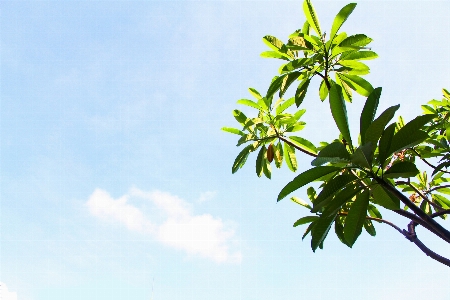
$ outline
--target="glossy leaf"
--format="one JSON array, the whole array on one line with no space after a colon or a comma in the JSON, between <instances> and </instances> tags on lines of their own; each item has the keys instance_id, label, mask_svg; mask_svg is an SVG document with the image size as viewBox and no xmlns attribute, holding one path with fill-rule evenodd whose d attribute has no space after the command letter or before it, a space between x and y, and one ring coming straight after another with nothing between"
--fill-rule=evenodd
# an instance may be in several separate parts
<instances>
[{"instance_id":1,"label":"glossy leaf","mask_svg":"<svg viewBox=\"0 0 450 300\"><path fill-rule=\"evenodd\" d=\"M264 158L262 163L263 171L264 175L269 179L271 179L271 167L269 161L265 158Z\"/></svg>"},{"instance_id":2,"label":"glossy leaf","mask_svg":"<svg viewBox=\"0 0 450 300\"><path fill-rule=\"evenodd\" d=\"M366 132L368 128L373 121L377 110L382 89L383 88L379 87L374 89L368 97L365 104L361 114L360 121L360 128L361 144L364 145L365 143ZM375 143L372 141L373 145Z\"/></svg>"},{"instance_id":3,"label":"glossy leaf","mask_svg":"<svg viewBox=\"0 0 450 300\"><path fill-rule=\"evenodd\" d=\"M279 142L274 148L274 159L276 167L279 168L281 167L283 160L283 148L281 143Z\"/></svg>"},{"instance_id":4,"label":"glossy leaf","mask_svg":"<svg viewBox=\"0 0 450 300\"><path fill-rule=\"evenodd\" d=\"M255 97L258 100L262 99L262 97L258 91L256 89L252 88L248 88L249 91L251 95Z\"/></svg>"},{"instance_id":5,"label":"glossy leaf","mask_svg":"<svg viewBox=\"0 0 450 300\"><path fill-rule=\"evenodd\" d=\"M334 84L331 88L329 94L329 99L331 112L334 119L338 128L347 142L352 146L352 142L350 134L348 121L346 108L344 100L342 94L342 88L338 85Z\"/></svg>"},{"instance_id":6,"label":"glossy leaf","mask_svg":"<svg viewBox=\"0 0 450 300\"><path fill-rule=\"evenodd\" d=\"M290 136L289 139L297 146L302 149L312 153L317 154L317 148L309 141L301 137L294 136Z\"/></svg>"},{"instance_id":7,"label":"glossy leaf","mask_svg":"<svg viewBox=\"0 0 450 300\"><path fill-rule=\"evenodd\" d=\"M279 96L280 98L283 97L283 96L291 84L300 76L301 72L293 72L288 74L285 76L282 82L280 87Z\"/></svg>"},{"instance_id":8,"label":"glossy leaf","mask_svg":"<svg viewBox=\"0 0 450 300\"><path fill-rule=\"evenodd\" d=\"M293 227L298 227L296 226L307 224L315 221L319 219L319 217L317 216L306 216L301 218L294 223Z\"/></svg>"},{"instance_id":9,"label":"glossy leaf","mask_svg":"<svg viewBox=\"0 0 450 300\"><path fill-rule=\"evenodd\" d=\"M281 190L278 196L277 201L281 200L294 191L300 188L305 185L310 183L326 175L340 170L340 168L331 166L322 166L320 167L316 167L308 170L298 175ZM285 149L287 145L289 145L285 144Z\"/></svg>"},{"instance_id":10,"label":"glossy leaf","mask_svg":"<svg viewBox=\"0 0 450 300\"><path fill-rule=\"evenodd\" d=\"M386 208L391 210L395 210L400 209L400 200L393 195L388 191L384 189L385 188L378 184L375 184L371 189L373 195L373 199L374 203L382 206Z\"/></svg>"},{"instance_id":11,"label":"glossy leaf","mask_svg":"<svg viewBox=\"0 0 450 300\"><path fill-rule=\"evenodd\" d=\"M266 94L266 98L270 98L280 89L284 79L287 75L283 75L279 76L276 76L269 87L267 92Z\"/></svg>"},{"instance_id":12,"label":"glossy leaf","mask_svg":"<svg viewBox=\"0 0 450 300\"><path fill-rule=\"evenodd\" d=\"M322 81L319 88L319 96L322 101L324 101L328 95L328 88L326 84L326 82L327 81L323 80Z\"/></svg>"},{"instance_id":13,"label":"glossy leaf","mask_svg":"<svg viewBox=\"0 0 450 300\"><path fill-rule=\"evenodd\" d=\"M364 75L369 74L370 70L368 66L366 64L353 60L341 60L340 59L339 64L349 69L346 74L355 75Z\"/></svg>"},{"instance_id":14,"label":"glossy leaf","mask_svg":"<svg viewBox=\"0 0 450 300\"><path fill-rule=\"evenodd\" d=\"M342 87L343 95L344 95L344 99L349 102L352 102L352 90L346 82L341 79L341 77L340 73L335 73L336 83Z\"/></svg>"},{"instance_id":15,"label":"glossy leaf","mask_svg":"<svg viewBox=\"0 0 450 300\"><path fill-rule=\"evenodd\" d=\"M346 186L357 178L352 174L342 174L328 181L323 188L315 200L313 207L312 212L318 212L320 208L324 206L327 203L322 203L328 199L334 195Z\"/></svg>"},{"instance_id":16,"label":"glossy leaf","mask_svg":"<svg viewBox=\"0 0 450 300\"><path fill-rule=\"evenodd\" d=\"M232 168L232 172L233 174L244 165L246 161L249 154L256 149L256 145L252 144L246 147L239 153L234 162Z\"/></svg>"},{"instance_id":17,"label":"glossy leaf","mask_svg":"<svg viewBox=\"0 0 450 300\"><path fill-rule=\"evenodd\" d=\"M345 60L369 60L377 58L378 56L375 52L371 51L357 51L353 52L350 52L346 54L342 54L340 58L340 59Z\"/></svg>"},{"instance_id":18,"label":"glossy leaf","mask_svg":"<svg viewBox=\"0 0 450 300\"><path fill-rule=\"evenodd\" d=\"M290 170L294 172L297 170L297 162L295 154L295 149L290 145L286 143L284 145L284 157L287 165Z\"/></svg>"},{"instance_id":19,"label":"glossy leaf","mask_svg":"<svg viewBox=\"0 0 450 300\"><path fill-rule=\"evenodd\" d=\"M389 168L385 173L384 171L384 177L389 178L401 178L399 177L406 178L413 177L419 174L419 170L417 168L415 164L409 161L403 161L396 163Z\"/></svg>"},{"instance_id":20,"label":"glossy leaf","mask_svg":"<svg viewBox=\"0 0 450 300\"><path fill-rule=\"evenodd\" d=\"M245 126L247 122L248 119L244 113L236 109L234 110L233 111L233 115L238 122L242 125Z\"/></svg>"},{"instance_id":21,"label":"glossy leaf","mask_svg":"<svg viewBox=\"0 0 450 300\"><path fill-rule=\"evenodd\" d=\"M361 47L365 46L371 42L373 40L372 39L363 34L357 34L348 37L341 42L339 46L342 47L352 46Z\"/></svg>"},{"instance_id":22,"label":"glossy leaf","mask_svg":"<svg viewBox=\"0 0 450 300\"><path fill-rule=\"evenodd\" d=\"M278 51L282 48L284 44L282 41L275 37L273 36L267 35L263 37L263 41L267 46L273 50Z\"/></svg>"},{"instance_id":23,"label":"glossy leaf","mask_svg":"<svg viewBox=\"0 0 450 300\"><path fill-rule=\"evenodd\" d=\"M262 177L261 176L263 172L263 165L264 155L266 151L266 147L264 146L262 146L258 154L256 162L256 173L258 177Z\"/></svg>"},{"instance_id":24,"label":"glossy leaf","mask_svg":"<svg viewBox=\"0 0 450 300\"><path fill-rule=\"evenodd\" d=\"M346 162L350 161L350 155L347 150L345 146L342 143L338 142L333 142L325 147L320 151L318 155L311 163L311 165L315 166L319 166L329 162Z\"/></svg>"},{"instance_id":25,"label":"glossy leaf","mask_svg":"<svg viewBox=\"0 0 450 300\"><path fill-rule=\"evenodd\" d=\"M364 227L367 232L372 236L376 236L376 231L374 226L371 220L370 219L366 219L364 222Z\"/></svg>"},{"instance_id":26,"label":"glossy leaf","mask_svg":"<svg viewBox=\"0 0 450 300\"><path fill-rule=\"evenodd\" d=\"M295 98L293 97L286 100L279 105L276 109L276 113L277 115L280 114L295 103Z\"/></svg>"},{"instance_id":27,"label":"glossy leaf","mask_svg":"<svg viewBox=\"0 0 450 300\"><path fill-rule=\"evenodd\" d=\"M333 22L333 23L330 34L330 40L333 40L337 32L338 32L342 25L353 11L356 6L356 3L350 3L343 7L336 16Z\"/></svg>"},{"instance_id":28,"label":"glossy leaf","mask_svg":"<svg viewBox=\"0 0 450 300\"><path fill-rule=\"evenodd\" d=\"M289 55L276 51L265 51L261 53L260 56L264 58L274 58L281 59L289 61L290 59Z\"/></svg>"},{"instance_id":29,"label":"glossy leaf","mask_svg":"<svg viewBox=\"0 0 450 300\"><path fill-rule=\"evenodd\" d=\"M394 122L387 127L386 128L383 132L379 142L379 152L378 159L380 164L383 165L389 155L389 149L391 145L392 139L394 135L395 131L396 125Z\"/></svg>"},{"instance_id":30,"label":"glossy leaf","mask_svg":"<svg viewBox=\"0 0 450 300\"><path fill-rule=\"evenodd\" d=\"M307 20L309 24L315 31L318 35L320 38L322 35L319 22L318 17L310 0L304 0L303 5L303 10Z\"/></svg>"},{"instance_id":31,"label":"glossy leaf","mask_svg":"<svg viewBox=\"0 0 450 300\"><path fill-rule=\"evenodd\" d=\"M340 79L344 81L348 86L359 94L366 97L370 95L370 94L373 90L373 88L369 82L359 76L355 75L341 74L340 75Z\"/></svg>"},{"instance_id":32,"label":"glossy leaf","mask_svg":"<svg viewBox=\"0 0 450 300\"><path fill-rule=\"evenodd\" d=\"M259 105L253 101L248 99L241 99L236 102L239 104L245 105L247 106L258 109L259 110L264 111L264 109Z\"/></svg>"},{"instance_id":33,"label":"glossy leaf","mask_svg":"<svg viewBox=\"0 0 450 300\"><path fill-rule=\"evenodd\" d=\"M301 59L297 59L290 61L290 62L283 65L279 70L281 74L288 73L298 69L303 68L310 65L314 63L314 61L310 58L299 58Z\"/></svg>"},{"instance_id":34,"label":"glossy leaf","mask_svg":"<svg viewBox=\"0 0 450 300\"><path fill-rule=\"evenodd\" d=\"M371 204L369 204L368 209L368 211L371 217L376 218L382 219L382 215L381 214L377 208L377 207Z\"/></svg>"},{"instance_id":35,"label":"glossy leaf","mask_svg":"<svg viewBox=\"0 0 450 300\"><path fill-rule=\"evenodd\" d=\"M366 219L367 210L369 203L369 191L364 191L363 193L359 194L356 198L355 202L351 205L350 209L345 221L344 230L344 236L350 247L352 247L355 242L361 233L362 232L362 228Z\"/></svg>"}]
</instances>

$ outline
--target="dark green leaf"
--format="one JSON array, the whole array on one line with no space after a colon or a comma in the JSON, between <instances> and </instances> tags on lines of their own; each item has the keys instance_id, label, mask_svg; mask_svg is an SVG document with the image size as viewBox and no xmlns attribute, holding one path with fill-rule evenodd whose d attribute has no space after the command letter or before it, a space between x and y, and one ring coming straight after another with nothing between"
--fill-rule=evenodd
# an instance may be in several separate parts
<instances>
[{"instance_id":1,"label":"dark green leaf","mask_svg":"<svg viewBox=\"0 0 450 300\"><path fill-rule=\"evenodd\" d=\"M270 162L266 159L268 158L264 158L262 163L263 171L264 175L269 179L271 179L271 169Z\"/></svg>"},{"instance_id":2,"label":"dark green leaf","mask_svg":"<svg viewBox=\"0 0 450 300\"><path fill-rule=\"evenodd\" d=\"M311 247L314 252L325 239L327 235L336 216L336 215L325 217L322 215L318 220L313 223L315 224L313 227L311 232L312 236L311 243Z\"/></svg>"},{"instance_id":3,"label":"dark green leaf","mask_svg":"<svg viewBox=\"0 0 450 300\"><path fill-rule=\"evenodd\" d=\"M400 200L393 195L383 187L379 184L375 184L371 189L373 196L374 203L382 206L386 208L391 210L395 210L400 209Z\"/></svg>"},{"instance_id":4,"label":"dark green leaf","mask_svg":"<svg viewBox=\"0 0 450 300\"><path fill-rule=\"evenodd\" d=\"M382 216L378 209L374 206L375 205L369 204L368 211L371 217L376 218L382 219Z\"/></svg>"},{"instance_id":5,"label":"dark green leaf","mask_svg":"<svg viewBox=\"0 0 450 300\"><path fill-rule=\"evenodd\" d=\"M382 87L377 87L379 88L374 89L371 93L367 99L361 114L360 121L360 126L361 144L363 145L365 144L365 140L366 132L368 128L374 119L379 102L379 99L381 95ZM375 145L373 141L371 142Z\"/></svg>"},{"instance_id":6,"label":"dark green leaf","mask_svg":"<svg viewBox=\"0 0 450 300\"><path fill-rule=\"evenodd\" d=\"M297 162L295 154L295 149L290 145L286 143L284 145L284 157L287 165L290 170L294 172L297 170Z\"/></svg>"},{"instance_id":7,"label":"dark green leaf","mask_svg":"<svg viewBox=\"0 0 450 300\"><path fill-rule=\"evenodd\" d=\"M244 165L250 152L254 151L257 147L255 144L251 144L246 147L240 152L236 158L232 167L232 173L234 173Z\"/></svg>"},{"instance_id":8,"label":"dark green leaf","mask_svg":"<svg viewBox=\"0 0 450 300\"><path fill-rule=\"evenodd\" d=\"M319 37L323 36L322 35L319 22L318 17L310 0L304 0L303 5L303 10L307 20L310 26L315 30Z\"/></svg>"},{"instance_id":9,"label":"dark green leaf","mask_svg":"<svg viewBox=\"0 0 450 300\"><path fill-rule=\"evenodd\" d=\"M296 59L291 61L288 63L287 63L280 68L280 72L281 74L286 73L288 73L300 68L311 65L313 62L314 61L310 58L299 58L301 59Z\"/></svg>"},{"instance_id":10,"label":"dark green leaf","mask_svg":"<svg viewBox=\"0 0 450 300\"><path fill-rule=\"evenodd\" d=\"M291 193L296 190L307 184L312 182L319 178L336 171L341 169L337 167L327 166L322 166L320 167L316 167L308 170L298 175L281 190L278 196L277 201L279 201L284 198ZM287 145L289 145L285 144L285 149Z\"/></svg>"},{"instance_id":11,"label":"dark green leaf","mask_svg":"<svg viewBox=\"0 0 450 300\"><path fill-rule=\"evenodd\" d=\"M275 76L274 79L268 89L266 96L266 98L270 98L280 89L284 79L287 75L283 75L279 76Z\"/></svg>"},{"instance_id":12,"label":"dark green leaf","mask_svg":"<svg viewBox=\"0 0 450 300\"><path fill-rule=\"evenodd\" d=\"M348 215L346 218L344 228L344 236L350 247L352 247L355 242L361 233L364 223L366 219L367 210L369 203L369 191L364 191L363 193L359 194L356 198L355 202L351 206Z\"/></svg>"},{"instance_id":13,"label":"dark green leaf","mask_svg":"<svg viewBox=\"0 0 450 300\"><path fill-rule=\"evenodd\" d=\"M342 143L338 142L333 142L325 147L320 151L318 155L311 163L311 165L315 166L319 166L326 163L331 162L348 162L350 159L350 155L347 150L345 146Z\"/></svg>"},{"instance_id":14,"label":"dark green leaf","mask_svg":"<svg viewBox=\"0 0 450 300\"><path fill-rule=\"evenodd\" d=\"M261 176L263 172L263 162L266 150L267 150L265 146L262 146L258 154L256 162L256 173L258 177L262 177Z\"/></svg>"},{"instance_id":15,"label":"dark green leaf","mask_svg":"<svg viewBox=\"0 0 450 300\"><path fill-rule=\"evenodd\" d=\"M302 240L307 236L310 231L311 233L311 231L315 224L315 222L314 222L310 223L310 224L305 231L302 237Z\"/></svg>"},{"instance_id":16,"label":"dark green leaf","mask_svg":"<svg viewBox=\"0 0 450 300\"><path fill-rule=\"evenodd\" d=\"M336 83L342 87L343 95L344 95L344 99L349 102L352 102L352 91L350 87L346 82L342 80L342 77L340 73L335 73Z\"/></svg>"},{"instance_id":17,"label":"dark green leaf","mask_svg":"<svg viewBox=\"0 0 450 300\"><path fill-rule=\"evenodd\" d=\"M385 127L388 123L393 117L400 106L401 105L395 105L397 106L392 106L387 109L376 119L369 125L366 131L364 141L366 143L370 142L374 145L378 144L378 139L379 139L383 132Z\"/></svg>"},{"instance_id":18,"label":"dark green leaf","mask_svg":"<svg viewBox=\"0 0 450 300\"><path fill-rule=\"evenodd\" d=\"M306 94L310 81L309 77L308 79L303 80L299 85L296 91L295 96L295 102L297 107L301 106L300 105L303 101L306 95Z\"/></svg>"},{"instance_id":19,"label":"dark green leaf","mask_svg":"<svg viewBox=\"0 0 450 300\"><path fill-rule=\"evenodd\" d=\"M415 165L415 164L409 161L402 161L393 165L385 172L384 173L384 177L389 178L400 178L398 177L406 178L413 177L420 173L419 172L419 171Z\"/></svg>"},{"instance_id":20,"label":"dark green leaf","mask_svg":"<svg viewBox=\"0 0 450 300\"><path fill-rule=\"evenodd\" d=\"M367 232L372 236L376 236L376 231L374 226L371 220L367 219L366 219L364 223L364 227Z\"/></svg>"},{"instance_id":21,"label":"dark green leaf","mask_svg":"<svg viewBox=\"0 0 450 300\"><path fill-rule=\"evenodd\" d=\"M322 190L316 198L311 212L318 212L320 208L324 206L328 200L332 200L329 198L333 196L342 189L348 184L355 180L357 178L352 174L343 174L338 176L337 176L326 183ZM319 168L324 168L322 167L316 167Z\"/></svg>"},{"instance_id":22,"label":"dark green leaf","mask_svg":"<svg viewBox=\"0 0 450 300\"><path fill-rule=\"evenodd\" d=\"M341 220L338 218L336 218L335 221L335 232L340 241L344 244L348 246L347 242L345 241L344 232L343 234L344 227Z\"/></svg>"},{"instance_id":23,"label":"dark green leaf","mask_svg":"<svg viewBox=\"0 0 450 300\"><path fill-rule=\"evenodd\" d=\"M351 161L355 164L368 169L371 170L372 168L372 163L374 148L375 148L371 142L369 142L362 146L361 146L352 154Z\"/></svg>"},{"instance_id":24,"label":"dark green leaf","mask_svg":"<svg viewBox=\"0 0 450 300\"><path fill-rule=\"evenodd\" d=\"M336 34L339 30L343 23L345 22L356 6L356 3L350 3L343 7L336 16L333 22L330 35L330 40L333 40Z\"/></svg>"},{"instance_id":25,"label":"dark green leaf","mask_svg":"<svg viewBox=\"0 0 450 300\"><path fill-rule=\"evenodd\" d=\"M344 100L342 94L342 88L338 85L334 84L331 88L329 93L329 97L330 107L332 114L338 128L342 134L345 140L352 146L352 142L350 134L348 121L346 108Z\"/></svg>"},{"instance_id":26,"label":"dark green leaf","mask_svg":"<svg viewBox=\"0 0 450 300\"><path fill-rule=\"evenodd\" d=\"M354 184L350 185L347 185L343 190L336 194L336 195L328 204L323 212L324 215L327 216L332 215L339 211L344 204L349 201L352 200L353 197L360 192L362 188Z\"/></svg>"},{"instance_id":27,"label":"dark green leaf","mask_svg":"<svg viewBox=\"0 0 450 300\"><path fill-rule=\"evenodd\" d=\"M283 160L283 150L282 145L280 142L275 146L274 151L274 159L276 167L279 168L281 167Z\"/></svg>"},{"instance_id":28,"label":"dark green leaf","mask_svg":"<svg viewBox=\"0 0 450 300\"><path fill-rule=\"evenodd\" d=\"M380 164L383 165L389 155L389 149L391 145L391 142L395 132L396 124L397 123L392 123L384 130L379 142L379 152L378 159Z\"/></svg>"},{"instance_id":29,"label":"dark green leaf","mask_svg":"<svg viewBox=\"0 0 450 300\"><path fill-rule=\"evenodd\" d=\"M306 216L301 218L294 223L293 227L297 227L297 226L310 223L320 218L317 216Z\"/></svg>"},{"instance_id":30,"label":"dark green leaf","mask_svg":"<svg viewBox=\"0 0 450 300\"><path fill-rule=\"evenodd\" d=\"M234 111L233 109L233 115L238 122L244 126L246 125L248 119L245 114L240 111L235 109Z\"/></svg>"}]
</instances>

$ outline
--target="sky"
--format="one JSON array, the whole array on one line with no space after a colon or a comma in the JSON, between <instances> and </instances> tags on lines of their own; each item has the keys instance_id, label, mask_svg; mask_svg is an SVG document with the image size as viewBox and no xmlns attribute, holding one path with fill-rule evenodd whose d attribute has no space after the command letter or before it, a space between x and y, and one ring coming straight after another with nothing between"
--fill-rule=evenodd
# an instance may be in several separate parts
<instances>
[{"instance_id":1,"label":"sky","mask_svg":"<svg viewBox=\"0 0 450 300\"><path fill-rule=\"evenodd\" d=\"M304 23L301 1L20 1L0 1L0 170L0 280L5 300L97 299L173 300L182 299L409 299L413 298L448 299L450 269L429 258L392 228L377 223L375 239L364 232L351 250L342 244L332 235L326 239L323 251L311 252L309 239L300 240L305 228L293 228L292 223L309 212L287 199L277 203L276 198L281 188L296 175L285 168L273 171L272 180L257 177L254 168L255 154L237 174L231 174L231 166L238 152L236 136L222 132L220 127L237 125L231 113L238 99L251 97L246 90L251 86L264 93L281 63L258 56L266 48L261 37L270 34L284 40ZM373 38L372 48L380 57L368 63L372 73L366 77L375 86L384 87L379 110L401 103L399 114L408 120L421 113L420 105L434 98L441 99L441 88L449 88L450 71L450 3L446 1L361 1L342 29L349 34L363 33ZM304 102L306 127L300 134L316 143L335 139L338 133L332 121L327 103L318 100L318 82L313 82ZM313 1L322 26L328 31L336 14L347 2ZM450 247L419 228L418 235L427 246L444 256L450 252ZM364 98L357 96L348 108L352 132L356 134ZM383 216L403 228L408 222L382 209ZM299 154L299 170L309 169L311 159ZM294 194L306 199L306 189L301 189Z\"/></svg>"}]
</instances>

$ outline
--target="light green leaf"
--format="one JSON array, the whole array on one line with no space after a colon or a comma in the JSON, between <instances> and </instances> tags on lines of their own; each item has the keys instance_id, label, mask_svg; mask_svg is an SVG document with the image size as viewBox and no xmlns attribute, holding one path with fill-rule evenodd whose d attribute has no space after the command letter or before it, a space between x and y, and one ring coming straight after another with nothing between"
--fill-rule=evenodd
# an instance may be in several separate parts
<instances>
[{"instance_id":1,"label":"light green leaf","mask_svg":"<svg viewBox=\"0 0 450 300\"><path fill-rule=\"evenodd\" d=\"M326 84L326 82L327 81L323 80L322 81L319 88L319 96L322 102L323 101L324 101L328 95L328 88Z\"/></svg>"},{"instance_id":2,"label":"light green leaf","mask_svg":"<svg viewBox=\"0 0 450 300\"><path fill-rule=\"evenodd\" d=\"M265 51L261 53L260 56L264 58L274 58L281 59L289 61L290 60L290 56L284 53L282 53L278 51Z\"/></svg>"},{"instance_id":3,"label":"light green leaf","mask_svg":"<svg viewBox=\"0 0 450 300\"><path fill-rule=\"evenodd\" d=\"M245 114L240 111L236 109L234 110L233 111L233 115L238 122L242 125L245 126L248 120L249 120L246 116Z\"/></svg>"},{"instance_id":4,"label":"light green leaf","mask_svg":"<svg viewBox=\"0 0 450 300\"><path fill-rule=\"evenodd\" d=\"M365 143L366 132L368 128L374 119L379 102L379 99L381 95L382 87L377 87L379 88L374 89L371 93L367 99L361 114L360 121L360 128L361 144L364 145Z\"/></svg>"},{"instance_id":5,"label":"light green leaf","mask_svg":"<svg viewBox=\"0 0 450 300\"><path fill-rule=\"evenodd\" d=\"M348 37L341 42L339 46L342 47L354 46L359 47L365 46L371 42L373 40L372 39L363 34L357 34Z\"/></svg>"},{"instance_id":6,"label":"light green leaf","mask_svg":"<svg viewBox=\"0 0 450 300\"><path fill-rule=\"evenodd\" d=\"M309 209L313 209L312 208L308 203L297 197L291 197L291 200L296 203L300 205Z\"/></svg>"},{"instance_id":7,"label":"light green leaf","mask_svg":"<svg viewBox=\"0 0 450 300\"><path fill-rule=\"evenodd\" d=\"M237 101L237 104L240 104L245 105L250 107L255 108L259 110L264 111L264 109L259 105L253 101L248 99L241 99Z\"/></svg>"},{"instance_id":8,"label":"light green leaf","mask_svg":"<svg viewBox=\"0 0 450 300\"><path fill-rule=\"evenodd\" d=\"M308 170L298 175L281 190L278 196L277 201L281 200L294 191L309 183L313 182L315 180L333 172L339 171L341 169L337 167L327 166L322 166L320 167L316 167ZM287 144L285 144L286 149Z\"/></svg>"},{"instance_id":9,"label":"light green leaf","mask_svg":"<svg viewBox=\"0 0 450 300\"><path fill-rule=\"evenodd\" d=\"M267 35L263 37L263 41L267 46L273 50L278 51L282 48L284 44L282 41L275 37L273 36Z\"/></svg>"},{"instance_id":10,"label":"light green leaf","mask_svg":"<svg viewBox=\"0 0 450 300\"><path fill-rule=\"evenodd\" d=\"M289 139L297 146L302 149L312 153L317 154L317 148L309 141L301 137L294 136L290 136Z\"/></svg>"},{"instance_id":11,"label":"light green leaf","mask_svg":"<svg viewBox=\"0 0 450 300\"><path fill-rule=\"evenodd\" d=\"M290 145L286 143L284 145L284 157L287 165L290 170L294 172L297 170L297 162L295 154L295 149Z\"/></svg>"},{"instance_id":12,"label":"light green leaf","mask_svg":"<svg viewBox=\"0 0 450 300\"><path fill-rule=\"evenodd\" d=\"M359 94L366 97L370 95L370 94L373 90L373 88L370 83L359 76L355 75L344 74L340 73L340 79L344 81L351 88Z\"/></svg>"},{"instance_id":13,"label":"light green leaf","mask_svg":"<svg viewBox=\"0 0 450 300\"><path fill-rule=\"evenodd\" d=\"M314 61L310 58L299 58L301 59L297 59L290 61L290 62L283 65L282 66L279 71L280 73L281 74L288 73L293 71L304 67L313 64Z\"/></svg>"},{"instance_id":14,"label":"light green leaf","mask_svg":"<svg viewBox=\"0 0 450 300\"><path fill-rule=\"evenodd\" d=\"M309 35L310 29L310 25L308 21L305 21L301 32L304 34Z\"/></svg>"},{"instance_id":15,"label":"light green leaf","mask_svg":"<svg viewBox=\"0 0 450 300\"><path fill-rule=\"evenodd\" d=\"M306 216L301 218L294 223L293 227L298 227L296 226L307 224L315 221L320 218L317 216Z\"/></svg>"},{"instance_id":16,"label":"light green leaf","mask_svg":"<svg viewBox=\"0 0 450 300\"><path fill-rule=\"evenodd\" d=\"M351 206L348 215L346 218L344 228L344 236L346 241L351 248L361 233L364 223L366 219L367 210L369 203L369 195L370 197L369 191L364 191L363 193L359 194L356 198L355 202Z\"/></svg>"},{"instance_id":17,"label":"light green leaf","mask_svg":"<svg viewBox=\"0 0 450 300\"><path fill-rule=\"evenodd\" d=\"M329 94L329 99L331 112L334 119L338 128L342 134L345 140L352 146L352 142L350 134L348 121L346 108L344 100L342 94L342 88L336 84L331 87Z\"/></svg>"},{"instance_id":18,"label":"light green leaf","mask_svg":"<svg viewBox=\"0 0 450 300\"><path fill-rule=\"evenodd\" d=\"M310 26L315 30L319 37L323 36L322 35L319 22L318 17L310 0L305 0L303 3L303 10L307 20Z\"/></svg>"},{"instance_id":19,"label":"light green leaf","mask_svg":"<svg viewBox=\"0 0 450 300\"><path fill-rule=\"evenodd\" d=\"M248 88L249 91L251 95L255 97L258 100L262 99L262 97L258 91L256 89L252 88Z\"/></svg>"},{"instance_id":20,"label":"light green leaf","mask_svg":"<svg viewBox=\"0 0 450 300\"><path fill-rule=\"evenodd\" d=\"M280 98L283 97L283 96L289 87L301 74L301 72L293 72L288 74L285 76L281 84L279 95Z\"/></svg>"},{"instance_id":21,"label":"light green leaf","mask_svg":"<svg viewBox=\"0 0 450 300\"><path fill-rule=\"evenodd\" d=\"M303 80L299 85L296 91L295 96L295 102L297 107L301 106L300 105L303 101L306 95L306 94L310 81L309 77L308 79Z\"/></svg>"},{"instance_id":22,"label":"light green leaf","mask_svg":"<svg viewBox=\"0 0 450 300\"><path fill-rule=\"evenodd\" d=\"M342 74L335 72L336 83L342 87L343 95L344 95L344 99L349 102L352 102L352 91L348 84L344 81L342 80L341 75Z\"/></svg>"},{"instance_id":23,"label":"light green leaf","mask_svg":"<svg viewBox=\"0 0 450 300\"><path fill-rule=\"evenodd\" d=\"M246 134L238 129L229 127L222 127L221 130L223 130L223 131L239 135L243 136L247 135Z\"/></svg>"},{"instance_id":24,"label":"light green leaf","mask_svg":"<svg viewBox=\"0 0 450 300\"><path fill-rule=\"evenodd\" d=\"M347 71L346 74L353 75L364 75L369 74L370 69L369 68L368 66L363 63L353 60L342 60L338 62L338 63L343 66L350 69L350 70Z\"/></svg>"},{"instance_id":25,"label":"light green leaf","mask_svg":"<svg viewBox=\"0 0 450 300\"><path fill-rule=\"evenodd\" d=\"M378 56L375 52L371 51L356 51L354 52L350 52L346 54L342 54L340 58L342 60L368 60L377 58Z\"/></svg>"},{"instance_id":26,"label":"light green leaf","mask_svg":"<svg viewBox=\"0 0 450 300\"><path fill-rule=\"evenodd\" d=\"M270 98L280 89L284 79L287 75L285 74L286 75L276 76L275 75L274 79L268 89L266 96L266 98Z\"/></svg>"},{"instance_id":27,"label":"light green leaf","mask_svg":"<svg viewBox=\"0 0 450 300\"><path fill-rule=\"evenodd\" d=\"M295 98L293 97L291 98L290 98L281 103L276 109L276 113L277 115L280 114L295 103Z\"/></svg>"},{"instance_id":28,"label":"light green leaf","mask_svg":"<svg viewBox=\"0 0 450 300\"><path fill-rule=\"evenodd\" d=\"M393 165L384 173L384 177L389 178L400 178L398 177L406 178L413 177L420 173L419 172L419 171L415 165L415 164L409 161L401 161Z\"/></svg>"},{"instance_id":29,"label":"light green leaf","mask_svg":"<svg viewBox=\"0 0 450 300\"><path fill-rule=\"evenodd\" d=\"M355 3L350 3L343 7L336 16L333 22L330 35L330 40L333 40L336 34L339 30L342 25L353 11L357 4Z\"/></svg>"}]
</instances>

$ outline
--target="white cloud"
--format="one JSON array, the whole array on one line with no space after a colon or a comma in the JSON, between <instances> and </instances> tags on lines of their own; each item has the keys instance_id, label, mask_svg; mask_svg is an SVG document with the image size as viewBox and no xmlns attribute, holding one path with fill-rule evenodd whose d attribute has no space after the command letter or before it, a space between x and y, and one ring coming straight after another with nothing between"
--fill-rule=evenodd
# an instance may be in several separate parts
<instances>
[{"instance_id":1,"label":"white cloud","mask_svg":"<svg viewBox=\"0 0 450 300\"><path fill-rule=\"evenodd\" d=\"M234 228L230 222L225 222L221 219L208 214L195 215L190 204L178 197L165 192L157 191L146 192L133 187L128 193L115 200L105 191L97 188L86 202L89 212L93 215L104 220L118 222L126 226L129 230L151 235L163 244L178 249L183 250L190 255L199 255L213 260L220 263L225 262L238 263L242 260L240 251L234 249L236 242ZM128 203L133 198L145 199L154 205L163 218L161 222L157 223L153 220L149 220L139 208Z\"/></svg>"},{"instance_id":2,"label":"white cloud","mask_svg":"<svg viewBox=\"0 0 450 300\"><path fill-rule=\"evenodd\" d=\"M208 201L212 199L216 196L217 192L215 191L208 191L201 193L199 198L198 201L198 202L202 203L203 202Z\"/></svg>"},{"instance_id":3,"label":"white cloud","mask_svg":"<svg viewBox=\"0 0 450 300\"><path fill-rule=\"evenodd\" d=\"M8 287L2 282L0 282L0 299L3 300L17 300L17 293L15 292L9 292Z\"/></svg>"}]
</instances>

